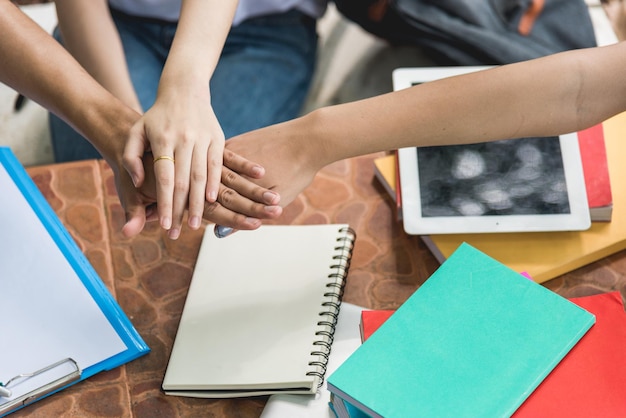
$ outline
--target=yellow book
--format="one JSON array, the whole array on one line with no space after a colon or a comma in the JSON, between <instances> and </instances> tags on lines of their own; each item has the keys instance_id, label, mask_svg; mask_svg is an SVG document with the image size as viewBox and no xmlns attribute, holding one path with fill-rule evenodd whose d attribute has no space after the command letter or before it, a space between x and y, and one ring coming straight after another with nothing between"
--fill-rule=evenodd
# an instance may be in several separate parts
<instances>
[{"instance_id":1,"label":"yellow book","mask_svg":"<svg viewBox=\"0 0 626 418\"><path fill-rule=\"evenodd\" d=\"M605 141L608 160L609 172L613 195L613 213L611 222L593 222L591 228L585 231L565 232L511 233L432 235L423 238L430 249L441 262L451 255L462 242L466 242L516 271L526 271L536 281L541 283L610 255L626 248L626 187L620 185L626 181L626 165L620 160L626 153L626 111L604 122Z\"/></svg>"},{"instance_id":2,"label":"yellow book","mask_svg":"<svg viewBox=\"0 0 626 418\"><path fill-rule=\"evenodd\" d=\"M396 200L396 170L395 157L393 154L389 154L382 157L379 157L374 160L375 170L375 176L384 187L394 201Z\"/></svg>"},{"instance_id":3,"label":"yellow book","mask_svg":"<svg viewBox=\"0 0 626 418\"><path fill-rule=\"evenodd\" d=\"M375 169L374 170L376 177L383 186L395 203L396 207L396 219L401 222L402 218L402 205L400 193L401 186L400 186L399 181L398 170L396 162L397 158L397 152L392 153L375 159L374 162Z\"/></svg>"}]
</instances>

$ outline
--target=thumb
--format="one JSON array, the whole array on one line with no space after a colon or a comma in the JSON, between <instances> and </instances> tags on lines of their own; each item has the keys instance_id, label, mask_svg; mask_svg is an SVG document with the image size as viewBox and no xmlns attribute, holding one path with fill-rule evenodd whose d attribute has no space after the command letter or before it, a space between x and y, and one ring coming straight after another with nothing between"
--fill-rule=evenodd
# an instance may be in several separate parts
<instances>
[{"instance_id":1,"label":"thumb","mask_svg":"<svg viewBox=\"0 0 626 418\"><path fill-rule=\"evenodd\" d=\"M144 205L134 205L125 211L126 222L122 228L122 232L126 237L131 238L139 234L143 229L146 222L146 211Z\"/></svg>"},{"instance_id":2,"label":"thumb","mask_svg":"<svg viewBox=\"0 0 626 418\"><path fill-rule=\"evenodd\" d=\"M142 158L147 151L149 151L149 145L145 134L144 125L141 118L130 130L128 139L125 146L123 156L123 165L131 178L135 187L140 187L143 183L145 179L145 172Z\"/></svg>"}]
</instances>

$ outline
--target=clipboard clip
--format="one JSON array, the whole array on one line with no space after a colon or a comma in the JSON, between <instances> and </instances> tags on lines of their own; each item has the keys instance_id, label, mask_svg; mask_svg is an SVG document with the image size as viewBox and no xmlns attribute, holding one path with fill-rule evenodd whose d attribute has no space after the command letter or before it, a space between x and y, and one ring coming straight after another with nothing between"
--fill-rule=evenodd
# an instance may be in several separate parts
<instances>
[{"instance_id":1,"label":"clipboard clip","mask_svg":"<svg viewBox=\"0 0 626 418\"><path fill-rule=\"evenodd\" d=\"M19 374L13 377L4 383L0 382L0 415L1 415L27 405L67 385L80 379L82 371L76 361L71 358L66 358L32 372ZM70 366L72 370L68 373L45 384L37 388L4 403L1 403L3 398L10 398L13 394L13 388L28 379L34 378L51 370L64 366Z\"/></svg>"}]
</instances>

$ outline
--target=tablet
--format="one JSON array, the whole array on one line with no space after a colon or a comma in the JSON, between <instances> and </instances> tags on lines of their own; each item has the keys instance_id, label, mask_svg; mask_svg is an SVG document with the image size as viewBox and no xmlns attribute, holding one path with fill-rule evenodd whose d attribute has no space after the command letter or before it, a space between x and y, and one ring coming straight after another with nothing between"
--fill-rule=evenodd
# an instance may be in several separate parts
<instances>
[{"instance_id":1,"label":"tablet","mask_svg":"<svg viewBox=\"0 0 626 418\"><path fill-rule=\"evenodd\" d=\"M555 137L525 138L463 145L405 148L398 150L399 177L402 190L402 206L404 229L410 235L469 233L565 231L586 230L591 224L577 134L571 133ZM490 67L433 67L429 68L400 68L393 72L394 91L422 83L446 77L484 69Z\"/></svg>"}]
</instances>

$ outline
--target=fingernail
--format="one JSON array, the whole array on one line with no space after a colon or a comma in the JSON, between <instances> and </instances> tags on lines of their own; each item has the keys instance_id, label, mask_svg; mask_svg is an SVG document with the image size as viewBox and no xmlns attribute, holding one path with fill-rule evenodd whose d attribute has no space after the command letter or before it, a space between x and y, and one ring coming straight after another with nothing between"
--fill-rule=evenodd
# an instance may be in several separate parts
<instances>
[{"instance_id":1,"label":"fingernail","mask_svg":"<svg viewBox=\"0 0 626 418\"><path fill-rule=\"evenodd\" d=\"M217 199L217 192L215 191L210 191L208 195L208 200L211 202L215 202Z\"/></svg>"},{"instance_id":2,"label":"fingernail","mask_svg":"<svg viewBox=\"0 0 626 418\"><path fill-rule=\"evenodd\" d=\"M281 213L279 212L283 209L279 206L265 206L264 209L265 212L272 214Z\"/></svg>"},{"instance_id":3,"label":"fingernail","mask_svg":"<svg viewBox=\"0 0 626 418\"><path fill-rule=\"evenodd\" d=\"M167 217L164 217L161 221L161 225L163 229L169 230L171 227L171 219Z\"/></svg>"},{"instance_id":4,"label":"fingernail","mask_svg":"<svg viewBox=\"0 0 626 418\"><path fill-rule=\"evenodd\" d=\"M131 178L133 183L135 187L137 187L138 181L138 179L134 174Z\"/></svg>"},{"instance_id":5,"label":"fingernail","mask_svg":"<svg viewBox=\"0 0 626 418\"><path fill-rule=\"evenodd\" d=\"M265 171L263 167L259 166L255 166L254 168L253 166L252 172L254 176L261 176L263 175Z\"/></svg>"},{"instance_id":6,"label":"fingernail","mask_svg":"<svg viewBox=\"0 0 626 418\"><path fill-rule=\"evenodd\" d=\"M200 219L198 216L194 216L190 218L189 222L189 226L194 229L196 229L200 227L200 223L201 223Z\"/></svg>"},{"instance_id":7,"label":"fingernail","mask_svg":"<svg viewBox=\"0 0 626 418\"><path fill-rule=\"evenodd\" d=\"M176 228L175 228L168 230L168 235L170 239L174 240L178 239L178 238L180 234L180 230Z\"/></svg>"},{"instance_id":8,"label":"fingernail","mask_svg":"<svg viewBox=\"0 0 626 418\"><path fill-rule=\"evenodd\" d=\"M219 238L224 238L228 236L234 232L234 228L218 225L217 224L214 228L214 234Z\"/></svg>"},{"instance_id":9,"label":"fingernail","mask_svg":"<svg viewBox=\"0 0 626 418\"><path fill-rule=\"evenodd\" d=\"M244 221L247 225L254 227L258 227L261 223L261 220L256 218L254 218L246 217Z\"/></svg>"},{"instance_id":10,"label":"fingernail","mask_svg":"<svg viewBox=\"0 0 626 418\"><path fill-rule=\"evenodd\" d=\"M274 205L278 203L280 199L280 196L275 192L271 191L267 191L263 193L263 197L266 203Z\"/></svg>"}]
</instances>

